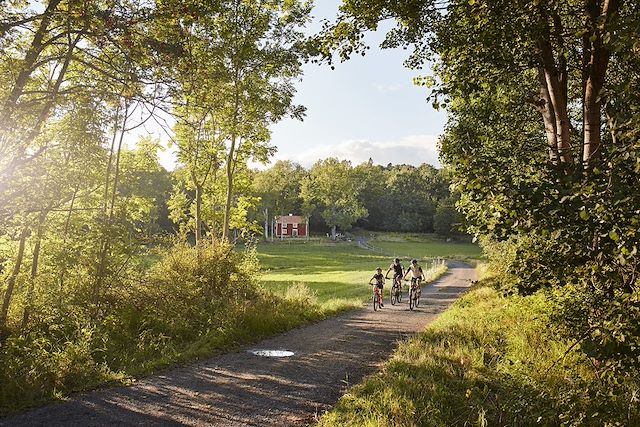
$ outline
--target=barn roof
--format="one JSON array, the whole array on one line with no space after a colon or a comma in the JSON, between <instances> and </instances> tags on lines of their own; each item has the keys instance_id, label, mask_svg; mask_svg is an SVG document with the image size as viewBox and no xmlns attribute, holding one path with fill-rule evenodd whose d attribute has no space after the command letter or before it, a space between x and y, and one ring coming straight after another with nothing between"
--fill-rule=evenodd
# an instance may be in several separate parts
<instances>
[{"instance_id":1,"label":"barn roof","mask_svg":"<svg viewBox=\"0 0 640 427\"><path fill-rule=\"evenodd\" d=\"M299 224L306 223L306 221L304 217L296 215L290 215L286 216L279 216L275 217L276 223L285 224Z\"/></svg>"}]
</instances>

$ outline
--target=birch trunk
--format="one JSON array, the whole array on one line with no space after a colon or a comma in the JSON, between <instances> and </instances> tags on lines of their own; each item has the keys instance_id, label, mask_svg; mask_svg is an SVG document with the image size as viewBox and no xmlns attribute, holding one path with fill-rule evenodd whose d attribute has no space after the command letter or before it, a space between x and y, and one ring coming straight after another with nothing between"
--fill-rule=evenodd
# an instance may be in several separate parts
<instances>
[{"instance_id":1,"label":"birch trunk","mask_svg":"<svg viewBox=\"0 0 640 427\"><path fill-rule=\"evenodd\" d=\"M202 186L196 183L195 188L196 193L195 196L196 207L195 218L195 240L196 246L201 242L202 236Z\"/></svg>"}]
</instances>

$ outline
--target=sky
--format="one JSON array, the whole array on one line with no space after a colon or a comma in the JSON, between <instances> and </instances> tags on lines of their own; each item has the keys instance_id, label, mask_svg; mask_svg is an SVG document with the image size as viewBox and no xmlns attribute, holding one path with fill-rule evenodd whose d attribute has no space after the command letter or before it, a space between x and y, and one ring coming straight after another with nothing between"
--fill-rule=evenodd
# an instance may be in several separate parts
<instances>
[{"instance_id":1,"label":"sky","mask_svg":"<svg viewBox=\"0 0 640 427\"><path fill-rule=\"evenodd\" d=\"M379 49L378 45L383 38L384 30L366 37L371 46L365 57L357 56L344 63L336 63L334 71L327 65L305 64L303 68L304 74L301 81L297 83L297 92L294 102L308 108L303 122L287 118L272 127L272 144L278 149L272 161L288 159L309 167L318 160L330 157L349 160L355 165L366 161L370 158L377 164L385 165L389 163L418 165L425 162L440 167L436 146L438 137L443 131L446 119L445 113L434 110L426 99L428 94L425 88L414 86L412 80L414 76L431 74L429 70L409 70L402 65L409 52L402 49ZM308 31L312 32L320 28L319 20L323 18L335 18L340 0L317 0L313 13L315 19ZM175 156L170 149L161 154L161 162L168 169L175 168Z\"/></svg>"}]
</instances>

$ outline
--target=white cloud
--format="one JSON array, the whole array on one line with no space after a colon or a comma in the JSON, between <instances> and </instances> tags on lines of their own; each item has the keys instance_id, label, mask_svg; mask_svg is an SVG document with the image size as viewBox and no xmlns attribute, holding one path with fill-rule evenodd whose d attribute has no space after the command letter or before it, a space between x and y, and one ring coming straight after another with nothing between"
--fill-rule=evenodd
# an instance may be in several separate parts
<instances>
[{"instance_id":1,"label":"white cloud","mask_svg":"<svg viewBox=\"0 0 640 427\"><path fill-rule=\"evenodd\" d=\"M287 159L297 162L304 166L309 167L318 160L330 157L335 157L341 160L349 160L355 165L366 162L371 158L375 164L386 165L390 163L395 164L408 164L416 166L426 163L437 167L441 167L438 157L437 145L438 137L431 135L409 135L397 141L388 141L380 142L365 140L351 140L336 144L317 146L295 153L277 153L274 160Z\"/></svg>"},{"instance_id":2,"label":"white cloud","mask_svg":"<svg viewBox=\"0 0 640 427\"><path fill-rule=\"evenodd\" d=\"M385 94L393 93L406 88L407 85L402 83L392 83L388 84L374 84L373 86L376 90L378 93Z\"/></svg>"}]
</instances>

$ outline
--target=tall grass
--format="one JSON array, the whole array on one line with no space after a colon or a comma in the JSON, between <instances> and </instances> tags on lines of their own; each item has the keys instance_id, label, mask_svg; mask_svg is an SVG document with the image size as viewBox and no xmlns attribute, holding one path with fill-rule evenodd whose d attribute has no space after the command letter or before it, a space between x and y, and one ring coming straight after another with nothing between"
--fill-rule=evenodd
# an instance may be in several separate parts
<instances>
[{"instance_id":1,"label":"tall grass","mask_svg":"<svg viewBox=\"0 0 640 427\"><path fill-rule=\"evenodd\" d=\"M589 360L571 348L571 343L556 339L550 331L548 321L552 307L543 293L528 298L517 297L504 298L492 288L480 287L467 294L425 331L402 345L382 370L351 389L340 401L335 409L325 414L317 426L453 426L476 425L486 426L567 425L640 425L640 414L637 403L639 381L631 381L620 396L605 403L597 397L602 386Z\"/></svg>"},{"instance_id":2,"label":"tall grass","mask_svg":"<svg viewBox=\"0 0 640 427\"><path fill-rule=\"evenodd\" d=\"M237 252L227 245L193 248L180 245L163 253L159 262L147 272L111 288L102 306L103 314L98 318L92 318L82 307L72 305L43 307L28 331L13 334L0 345L0 417L54 399L63 398L71 393L96 387L107 382L125 384L134 376L147 374L161 367L204 357L287 330L326 315L318 307L313 293L305 287L292 288L284 295L276 296L264 291L256 281L257 262L252 252Z\"/></svg>"}]
</instances>

